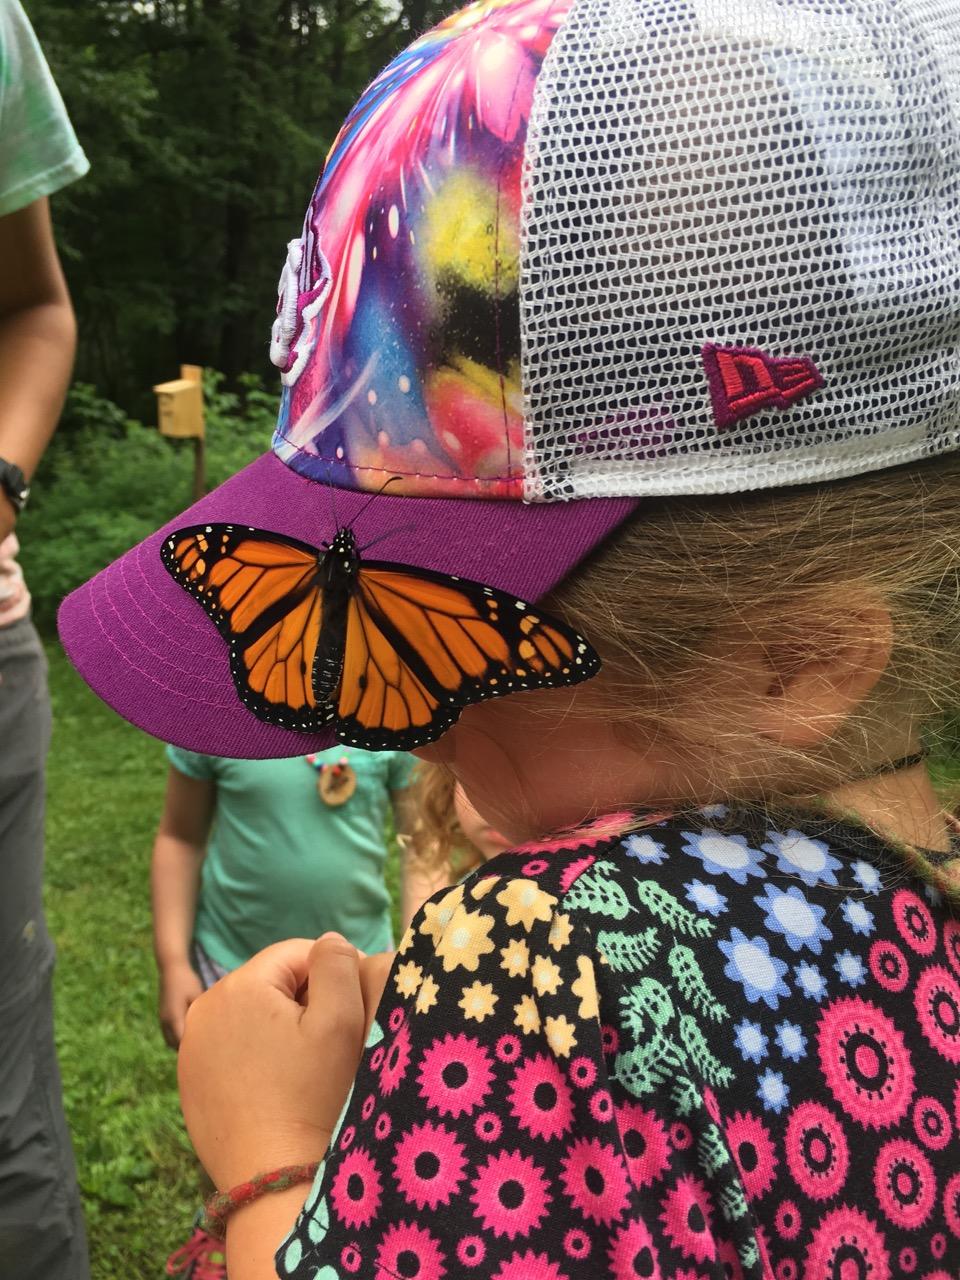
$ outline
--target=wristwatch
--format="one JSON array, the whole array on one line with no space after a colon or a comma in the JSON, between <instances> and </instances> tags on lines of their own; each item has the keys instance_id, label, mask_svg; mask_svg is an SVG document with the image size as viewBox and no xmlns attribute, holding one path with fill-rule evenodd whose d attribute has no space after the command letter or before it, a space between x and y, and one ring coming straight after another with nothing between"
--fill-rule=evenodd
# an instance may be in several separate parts
<instances>
[{"instance_id":1,"label":"wristwatch","mask_svg":"<svg viewBox=\"0 0 960 1280\"><path fill-rule=\"evenodd\" d=\"M18 513L22 511L27 502L30 490L23 472L17 465L0 458L0 486L14 508Z\"/></svg>"}]
</instances>

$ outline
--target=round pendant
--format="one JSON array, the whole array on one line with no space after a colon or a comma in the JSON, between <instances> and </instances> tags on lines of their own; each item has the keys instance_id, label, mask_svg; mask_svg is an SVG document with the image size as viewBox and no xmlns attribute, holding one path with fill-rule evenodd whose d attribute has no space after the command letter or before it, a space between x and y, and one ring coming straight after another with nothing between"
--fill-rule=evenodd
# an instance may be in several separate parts
<instances>
[{"instance_id":1,"label":"round pendant","mask_svg":"<svg viewBox=\"0 0 960 1280\"><path fill-rule=\"evenodd\" d=\"M334 807L344 804L355 792L357 781L355 771L345 762L324 765L318 774L317 783L318 794L325 804Z\"/></svg>"}]
</instances>

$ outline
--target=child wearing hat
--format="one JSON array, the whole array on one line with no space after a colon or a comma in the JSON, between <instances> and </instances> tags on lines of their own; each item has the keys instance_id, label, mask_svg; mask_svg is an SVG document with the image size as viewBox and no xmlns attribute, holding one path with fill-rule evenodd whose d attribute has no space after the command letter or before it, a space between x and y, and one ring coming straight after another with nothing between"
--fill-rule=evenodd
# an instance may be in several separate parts
<instances>
[{"instance_id":1,"label":"child wearing hat","mask_svg":"<svg viewBox=\"0 0 960 1280\"><path fill-rule=\"evenodd\" d=\"M956 826L930 781L924 745L960 692L960 77L960 8L949 0L495 0L467 7L413 44L370 86L337 138L284 271L273 349L285 385L273 451L66 600L60 632L81 673L123 714L192 748L277 755L292 741L406 747L451 769L473 804L514 846L424 906L387 974L338 937L292 940L262 954L192 1005L179 1061L183 1110L197 1151L219 1189L208 1217L224 1233L231 1279L591 1280L597 1277L950 1277L960 1269L960 1177L957 1160L960 981Z\"/></svg>"}]
</instances>

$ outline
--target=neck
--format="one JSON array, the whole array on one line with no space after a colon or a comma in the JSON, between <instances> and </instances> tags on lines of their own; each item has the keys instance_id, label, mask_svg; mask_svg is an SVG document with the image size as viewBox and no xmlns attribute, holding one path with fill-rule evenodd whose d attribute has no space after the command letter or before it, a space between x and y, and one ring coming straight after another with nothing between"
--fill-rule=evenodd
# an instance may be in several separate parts
<instances>
[{"instance_id":1,"label":"neck","mask_svg":"<svg viewBox=\"0 0 960 1280\"><path fill-rule=\"evenodd\" d=\"M927 768L921 763L892 773L860 779L837 788L825 795L826 806L834 812L852 814L878 832L897 842L945 853L950 849L950 829L940 801L933 787Z\"/></svg>"}]
</instances>

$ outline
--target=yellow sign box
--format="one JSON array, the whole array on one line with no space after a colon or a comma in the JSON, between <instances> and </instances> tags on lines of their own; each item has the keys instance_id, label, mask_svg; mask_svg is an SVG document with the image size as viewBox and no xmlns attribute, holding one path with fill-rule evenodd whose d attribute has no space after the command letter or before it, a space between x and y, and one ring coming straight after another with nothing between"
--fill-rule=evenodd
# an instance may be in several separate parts
<instances>
[{"instance_id":1,"label":"yellow sign box","mask_svg":"<svg viewBox=\"0 0 960 1280\"><path fill-rule=\"evenodd\" d=\"M203 392L201 381L187 377L155 385L153 389L158 398L158 424L160 433L166 436L181 438L204 438Z\"/></svg>"}]
</instances>

